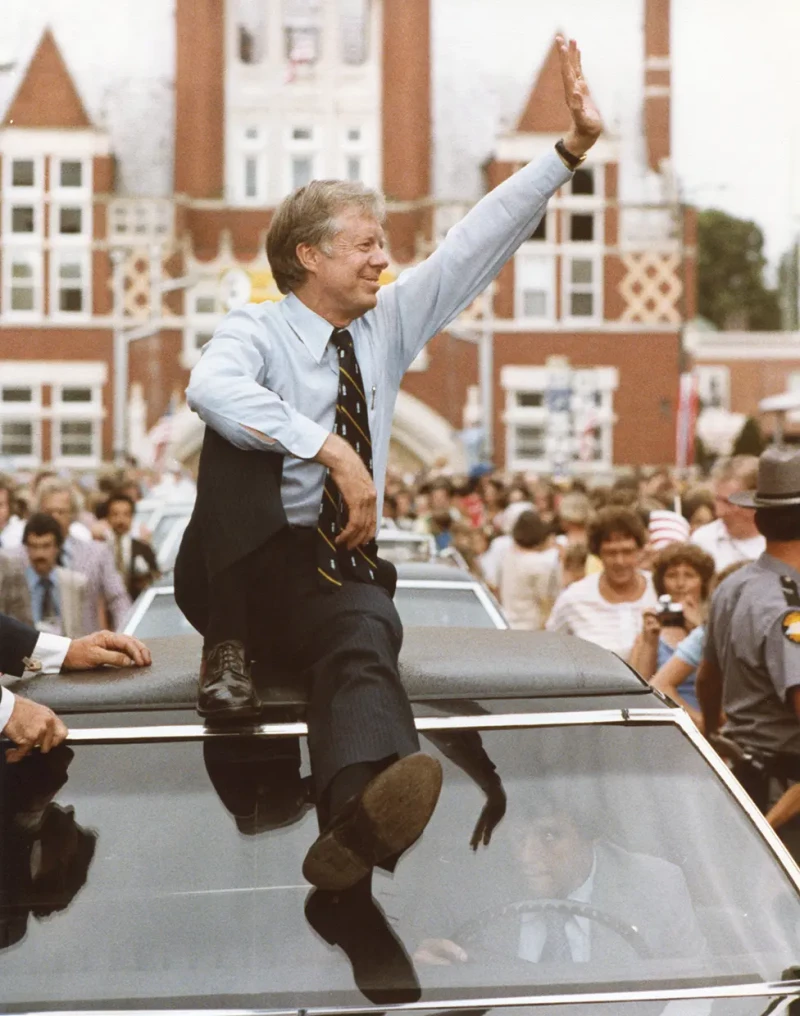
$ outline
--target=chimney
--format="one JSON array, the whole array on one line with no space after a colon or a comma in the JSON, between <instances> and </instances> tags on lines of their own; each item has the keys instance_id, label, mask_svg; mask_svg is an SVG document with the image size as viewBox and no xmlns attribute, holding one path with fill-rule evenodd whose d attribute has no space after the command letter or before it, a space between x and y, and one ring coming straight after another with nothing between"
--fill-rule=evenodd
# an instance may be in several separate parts
<instances>
[{"instance_id":1,"label":"chimney","mask_svg":"<svg viewBox=\"0 0 800 1016\"><path fill-rule=\"evenodd\" d=\"M648 161L651 169L658 172L662 169L662 163L671 158L671 72L670 49L670 0L645 0L645 24L644 28L645 46L644 121Z\"/></svg>"}]
</instances>

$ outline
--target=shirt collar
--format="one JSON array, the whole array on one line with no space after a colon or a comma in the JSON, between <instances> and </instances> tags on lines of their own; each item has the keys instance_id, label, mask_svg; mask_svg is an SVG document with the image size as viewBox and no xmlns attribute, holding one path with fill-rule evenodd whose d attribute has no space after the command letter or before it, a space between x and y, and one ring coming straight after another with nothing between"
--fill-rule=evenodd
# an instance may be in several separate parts
<instances>
[{"instance_id":1,"label":"shirt collar","mask_svg":"<svg viewBox=\"0 0 800 1016\"><path fill-rule=\"evenodd\" d=\"M26 578L29 586L29 588L34 588L41 584L43 579L35 570L32 565L28 564L25 569ZM51 582L54 582L55 576L55 568L49 575L43 578L49 578Z\"/></svg>"},{"instance_id":2,"label":"shirt collar","mask_svg":"<svg viewBox=\"0 0 800 1016\"><path fill-rule=\"evenodd\" d=\"M765 551L756 562L759 566L780 576L787 575L795 579L796 582L800 583L800 571L774 557Z\"/></svg>"},{"instance_id":3,"label":"shirt collar","mask_svg":"<svg viewBox=\"0 0 800 1016\"><path fill-rule=\"evenodd\" d=\"M321 362L334 329L331 324L304 304L294 293L290 293L280 304L281 311L291 329L303 343L318 364Z\"/></svg>"}]
</instances>

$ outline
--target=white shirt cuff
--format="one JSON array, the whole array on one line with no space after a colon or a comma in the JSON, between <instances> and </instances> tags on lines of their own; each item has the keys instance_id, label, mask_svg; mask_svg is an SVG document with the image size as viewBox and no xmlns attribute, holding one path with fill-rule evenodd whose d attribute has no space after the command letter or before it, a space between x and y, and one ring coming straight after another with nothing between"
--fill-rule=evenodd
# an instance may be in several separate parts
<instances>
[{"instance_id":1,"label":"white shirt cuff","mask_svg":"<svg viewBox=\"0 0 800 1016\"><path fill-rule=\"evenodd\" d=\"M71 641L69 638L48 633L41 633L34 648L31 658L38 661L42 666L36 670L41 674L56 674L60 672Z\"/></svg>"},{"instance_id":2,"label":"white shirt cuff","mask_svg":"<svg viewBox=\"0 0 800 1016\"><path fill-rule=\"evenodd\" d=\"M15 697L6 687L2 691L2 698L0 698L0 732L3 731L9 720L14 707Z\"/></svg>"}]
</instances>

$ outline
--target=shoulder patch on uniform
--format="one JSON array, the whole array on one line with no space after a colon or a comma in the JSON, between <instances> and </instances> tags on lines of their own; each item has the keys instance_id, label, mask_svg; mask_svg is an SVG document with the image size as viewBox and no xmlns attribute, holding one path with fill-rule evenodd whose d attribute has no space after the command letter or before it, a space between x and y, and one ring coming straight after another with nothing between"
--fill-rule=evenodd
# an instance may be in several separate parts
<instances>
[{"instance_id":1,"label":"shoulder patch on uniform","mask_svg":"<svg viewBox=\"0 0 800 1016\"><path fill-rule=\"evenodd\" d=\"M784 637L788 640L796 644L800 645L800 610L791 610L784 615L781 623Z\"/></svg>"}]
</instances>

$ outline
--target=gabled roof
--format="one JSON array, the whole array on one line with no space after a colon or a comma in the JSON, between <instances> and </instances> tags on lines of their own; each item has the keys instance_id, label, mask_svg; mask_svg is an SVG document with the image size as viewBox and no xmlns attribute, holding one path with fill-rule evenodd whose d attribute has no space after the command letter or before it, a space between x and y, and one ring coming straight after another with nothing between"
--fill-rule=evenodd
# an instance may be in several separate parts
<instances>
[{"instance_id":1,"label":"gabled roof","mask_svg":"<svg viewBox=\"0 0 800 1016\"><path fill-rule=\"evenodd\" d=\"M571 122L569 113L566 106L557 45L554 37L549 50L538 74L516 128L517 132L532 133L563 134L568 130Z\"/></svg>"},{"instance_id":2,"label":"gabled roof","mask_svg":"<svg viewBox=\"0 0 800 1016\"><path fill-rule=\"evenodd\" d=\"M31 128L91 128L92 124L49 27L43 34L20 85L5 115L4 126Z\"/></svg>"}]
</instances>

